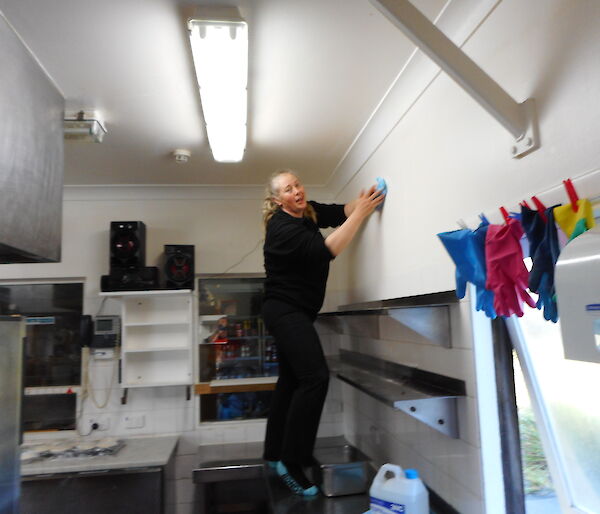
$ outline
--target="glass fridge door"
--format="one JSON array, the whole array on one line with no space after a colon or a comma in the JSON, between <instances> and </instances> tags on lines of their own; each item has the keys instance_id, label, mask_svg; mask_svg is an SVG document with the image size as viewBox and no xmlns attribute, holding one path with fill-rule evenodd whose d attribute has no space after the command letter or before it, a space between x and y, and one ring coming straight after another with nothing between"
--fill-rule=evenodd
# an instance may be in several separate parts
<instances>
[{"instance_id":1,"label":"glass fridge door","mask_svg":"<svg viewBox=\"0 0 600 514\"><path fill-rule=\"evenodd\" d=\"M200 383L215 380L277 376L277 356L273 339L266 331L261 314L264 289L264 277L236 278L237 277L199 279L199 375Z\"/></svg>"}]
</instances>

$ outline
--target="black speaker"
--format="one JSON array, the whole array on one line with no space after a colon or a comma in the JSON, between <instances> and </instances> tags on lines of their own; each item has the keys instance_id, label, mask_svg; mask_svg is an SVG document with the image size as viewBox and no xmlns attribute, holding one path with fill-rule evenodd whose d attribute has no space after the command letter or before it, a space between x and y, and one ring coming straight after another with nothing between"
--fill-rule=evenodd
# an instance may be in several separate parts
<instances>
[{"instance_id":1,"label":"black speaker","mask_svg":"<svg viewBox=\"0 0 600 514\"><path fill-rule=\"evenodd\" d=\"M130 291L151 290L159 288L159 271L157 267L142 267L140 268L113 269L110 275L103 275L101 278L101 291L105 292L110 291Z\"/></svg>"},{"instance_id":2,"label":"black speaker","mask_svg":"<svg viewBox=\"0 0 600 514\"><path fill-rule=\"evenodd\" d=\"M113 221L110 225L110 273L112 276L114 270L128 268L143 268L145 263L146 229L145 224L140 221Z\"/></svg>"},{"instance_id":3,"label":"black speaker","mask_svg":"<svg viewBox=\"0 0 600 514\"><path fill-rule=\"evenodd\" d=\"M166 281L166 287L176 289L194 289L194 245L164 245L165 258L164 273Z\"/></svg>"}]
</instances>

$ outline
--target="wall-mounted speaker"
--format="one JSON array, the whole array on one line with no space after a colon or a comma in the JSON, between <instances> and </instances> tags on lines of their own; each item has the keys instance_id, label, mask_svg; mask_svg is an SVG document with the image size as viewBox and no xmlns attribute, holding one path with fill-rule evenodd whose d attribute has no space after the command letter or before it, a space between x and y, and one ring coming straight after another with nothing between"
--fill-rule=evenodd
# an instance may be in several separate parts
<instances>
[{"instance_id":1,"label":"wall-mounted speaker","mask_svg":"<svg viewBox=\"0 0 600 514\"><path fill-rule=\"evenodd\" d=\"M133 268L141 268L145 266L146 228L144 223L140 221L113 221L110 225L110 274L112 275L114 270L118 269Z\"/></svg>"},{"instance_id":2,"label":"wall-mounted speaker","mask_svg":"<svg viewBox=\"0 0 600 514\"><path fill-rule=\"evenodd\" d=\"M103 275L101 278L101 291L130 291L151 290L158 289L159 285L159 269L156 267L140 267L142 268L113 269L110 275Z\"/></svg>"},{"instance_id":3,"label":"wall-mounted speaker","mask_svg":"<svg viewBox=\"0 0 600 514\"><path fill-rule=\"evenodd\" d=\"M194 245L164 245L165 258L164 273L166 281L166 287L176 289L194 289Z\"/></svg>"}]
</instances>

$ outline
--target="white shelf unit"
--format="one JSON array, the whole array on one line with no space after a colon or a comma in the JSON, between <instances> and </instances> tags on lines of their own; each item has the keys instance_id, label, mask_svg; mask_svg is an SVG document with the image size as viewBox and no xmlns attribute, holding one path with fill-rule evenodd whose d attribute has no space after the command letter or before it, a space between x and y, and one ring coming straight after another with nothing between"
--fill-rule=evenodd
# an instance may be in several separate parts
<instances>
[{"instance_id":1,"label":"white shelf unit","mask_svg":"<svg viewBox=\"0 0 600 514\"><path fill-rule=\"evenodd\" d=\"M121 368L121 387L126 388L186 385L190 386L193 382L193 340L195 331L194 324L194 298L191 290L154 290L148 291L106 292L100 295L121 299L122 331Z\"/></svg>"}]
</instances>

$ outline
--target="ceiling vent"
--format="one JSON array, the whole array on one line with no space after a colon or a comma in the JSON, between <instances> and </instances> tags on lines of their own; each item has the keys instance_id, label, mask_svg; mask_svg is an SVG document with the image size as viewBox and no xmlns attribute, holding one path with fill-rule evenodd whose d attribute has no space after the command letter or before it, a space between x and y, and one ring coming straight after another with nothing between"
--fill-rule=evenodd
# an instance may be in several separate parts
<instances>
[{"instance_id":1,"label":"ceiling vent","mask_svg":"<svg viewBox=\"0 0 600 514\"><path fill-rule=\"evenodd\" d=\"M81 111L72 114L66 113L64 120L64 140L91 142L101 143L104 136L107 132L99 115L98 111Z\"/></svg>"}]
</instances>

